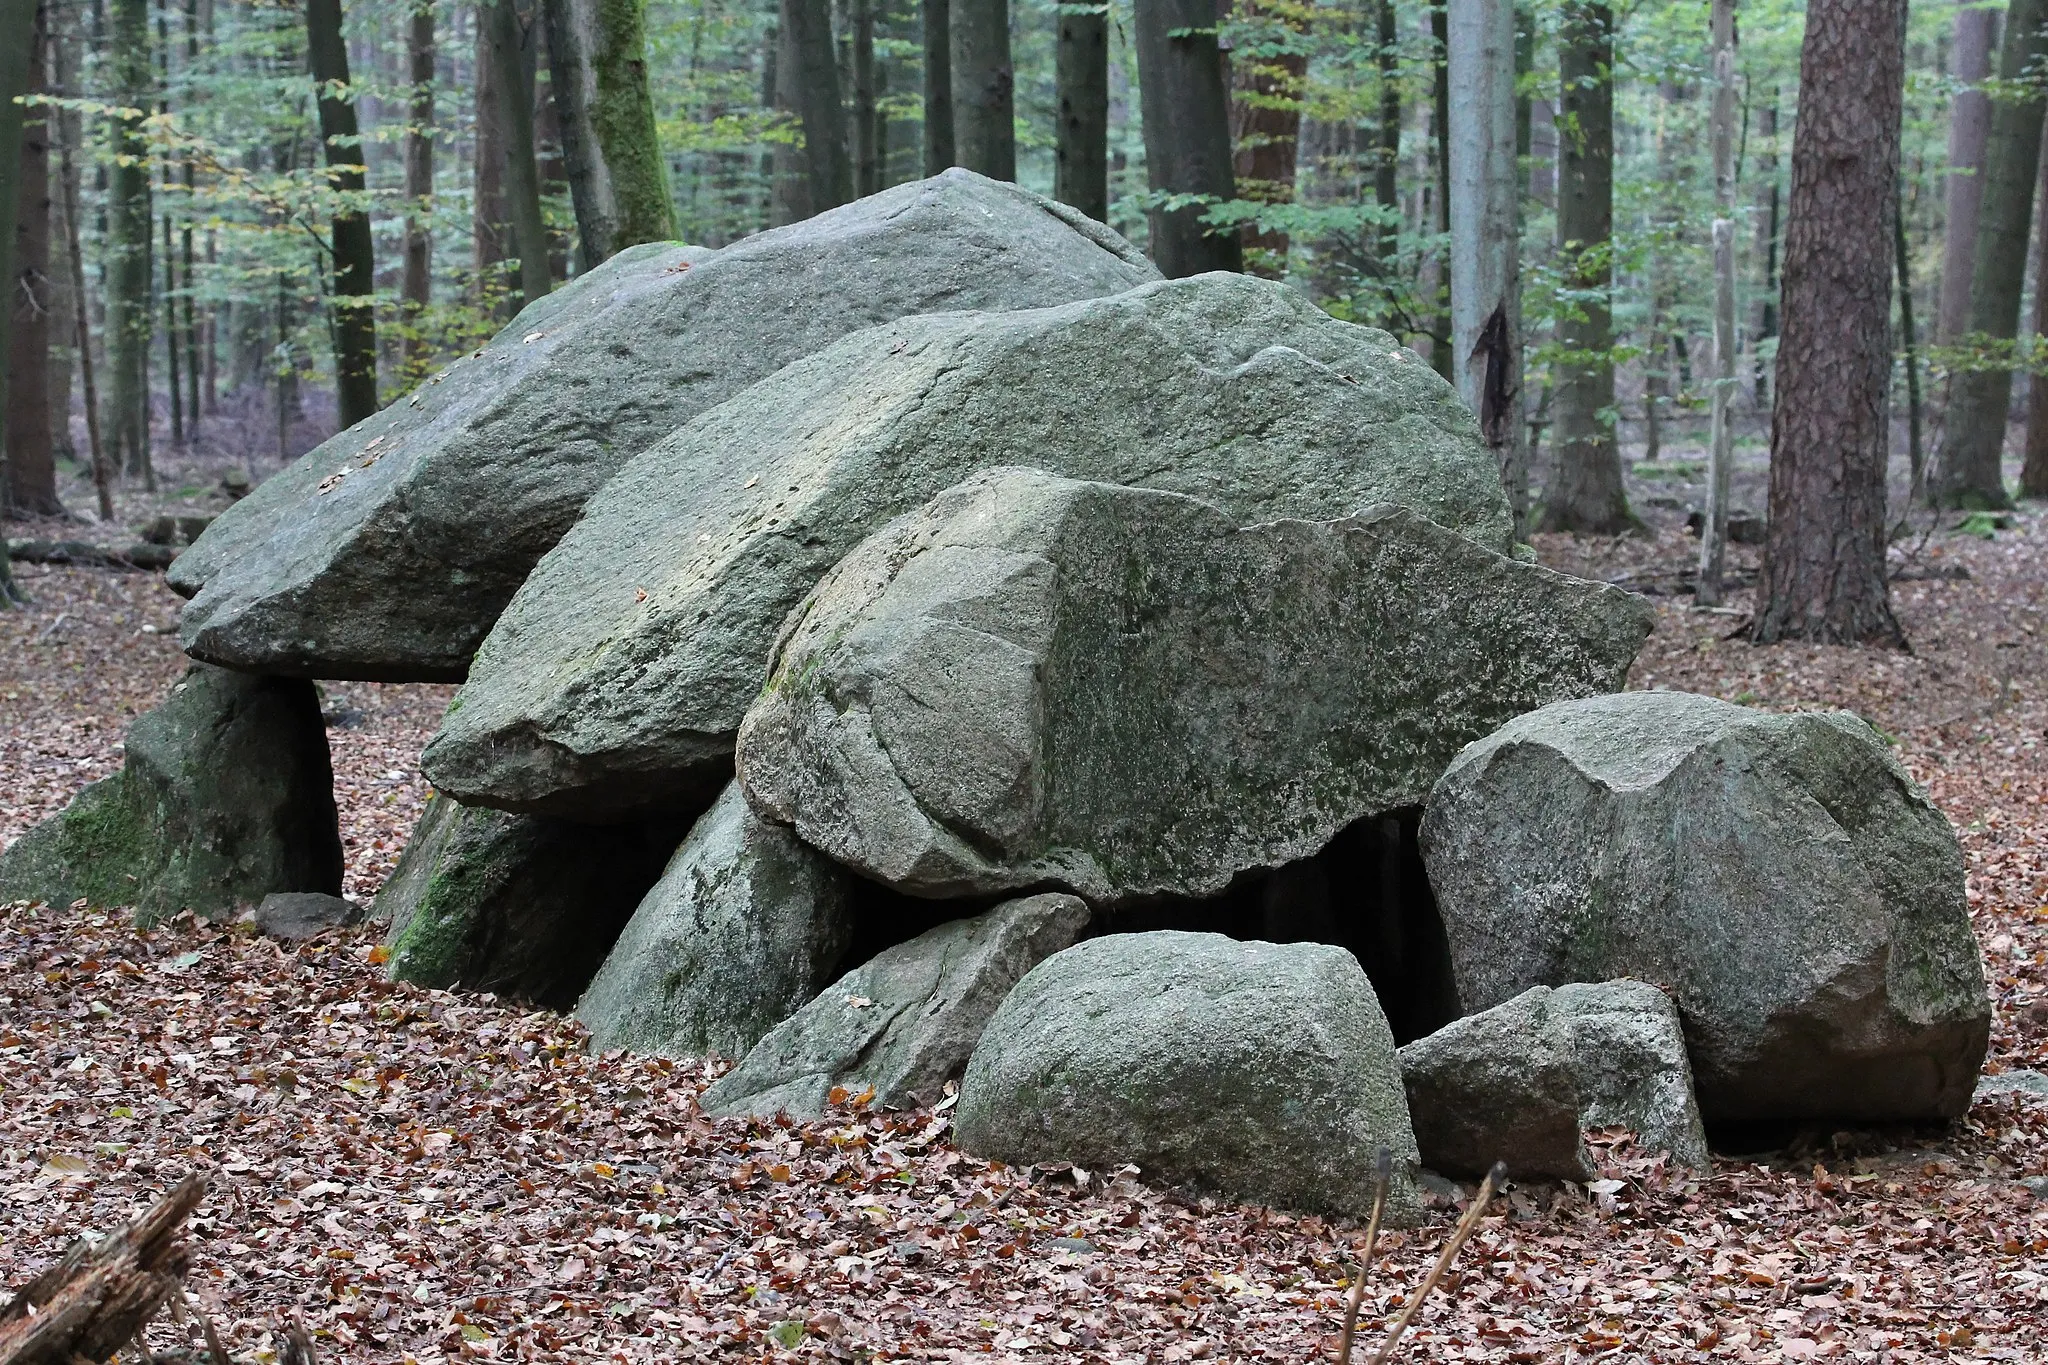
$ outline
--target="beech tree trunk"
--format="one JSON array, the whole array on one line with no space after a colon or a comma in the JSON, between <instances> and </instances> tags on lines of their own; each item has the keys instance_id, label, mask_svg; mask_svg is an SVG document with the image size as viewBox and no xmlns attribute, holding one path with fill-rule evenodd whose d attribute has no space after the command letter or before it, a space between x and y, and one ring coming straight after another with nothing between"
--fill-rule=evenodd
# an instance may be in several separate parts
<instances>
[{"instance_id":1,"label":"beech tree trunk","mask_svg":"<svg viewBox=\"0 0 2048 1365\"><path fill-rule=\"evenodd\" d=\"M1239 197L1275 205L1294 201L1303 84L1309 58L1303 38L1308 25L1307 11L1288 0L1243 0L1237 17L1256 27L1230 56L1229 68L1232 90L1230 108L1234 179ZM1243 245L1250 271L1277 280L1287 275L1289 234L1246 226Z\"/></svg>"},{"instance_id":2,"label":"beech tree trunk","mask_svg":"<svg viewBox=\"0 0 2048 1365\"><path fill-rule=\"evenodd\" d=\"M547 236L542 212L533 127L532 90L524 55L525 29L514 0L491 0L487 17L498 101L505 170L504 187L520 269L519 276L524 303L529 305L546 295L550 288Z\"/></svg>"},{"instance_id":3,"label":"beech tree trunk","mask_svg":"<svg viewBox=\"0 0 2048 1365\"><path fill-rule=\"evenodd\" d=\"M2010 93L1993 105L1985 162L1966 332L1955 340L1997 347L2016 338L2042 134L2044 94L2030 79L2048 56L2048 0L2014 0L2007 13L1997 72ZM1940 505L1957 508L2002 508L2010 505L2001 467L2012 381L2011 367L1990 356L1975 368L1957 370L1951 379L1947 418L1934 469L1933 499Z\"/></svg>"},{"instance_id":4,"label":"beech tree trunk","mask_svg":"<svg viewBox=\"0 0 2048 1365\"><path fill-rule=\"evenodd\" d=\"M110 149L116 159L108 174L105 284L107 301L106 330L110 387L107 429L115 462L126 475L139 478L153 492L155 476L150 454L147 355L153 336L151 301L152 210L148 172L149 158L139 116L116 114L109 116ZM109 58L116 102L125 109L144 110L150 103L152 78L147 0L110 0Z\"/></svg>"},{"instance_id":5,"label":"beech tree trunk","mask_svg":"<svg viewBox=\"0 0 2048 1365\"><path fill-rule=\"evenodd\" d=\"M18 149L12 268L6 275L8 312L7 359L0 369L0 391L4 391L4 484L0 484L0 506L10 506L17 515L58 515L64 511L56 491L49 384L50 325L58 289L50 275L51 202L49 169L50 111L15 105L19 132L9 145ZM25 93L40 93L46 86L50 4L31 1L33 12L26 59Z\"/></svg>"},{"instance_id":6,"label":"beech tree trunk","mask_svg":"<svg viewBox=\"0 0 2048 1365\"><path fill-rule=\"evenodd\" d=\"M1377 63L1379 82L1378 144L1374 178L1375 205L1380 212L1379 257L1383 270L1391 272L1397 264L1400 211L1398 176L1400 161L1402 113L1399 67L1397 12L1394 0L1381 0L1377 7Z\"/></svg>"},{"instance_id":7,"label":"beech tree trunk","mask_svg":"<svg viewBox=\"0 0 2048 1365\"><path fill-rule=\"evenodd\" d=\"M862 198L880 189L881 164L878 142L874 0L850 0L848 21L850 46L851 98L851 156L855 195Z\"/></svg>"},{"instance_id":8,"label":"beech tree trunk","mask_svg":"<svg viewBox=\"0 0 2048 1365\"><path fill-rule=\"evenodd\" d=\"M1218 41L1216 0L1138 0L1134 18L1134 41L1139 68L1142 124L1150 188L1158 194L1201 198L1178 208L1156 208L1149 213L1151 256L1163 274L1174 279L1213 270L1243 270L1242 243L1234 230L1213 231L1202 221L1209 204L1236 198L1231 151L1228 90Z\"/></svg>"},{"instance_id":9,"label":"beech tree trunk","mask_svg":"<svg viewBox=\"0 0 2048 1365\"><path fill-rule=\"evenodd\" d=\"M923 54L923 169L926 176L936 175L956 164L956 152L950 52L950 0L920 0Z\"/></svg>"},{"instance_id":10,"label":"beech tree trunk","mask_svg":"<svg viewBox=\"0 0 2048 1365\"><path fill-rule=\"evenodd\" d=\"M1755 255L1763 262L1762 286L1756 305L1753 345L1775 337L1778 331L1778 271L1781 200L1776 146L1779 132L1778 91L1774 86L1757 114L1757 174L1764 183L1756 217ZM1759 360L1755 363L1753 380L1756 407L1768 408L1770 391L1768 368Z\"/></svg>"},{"instance_id":11,"label":"beech tree trunk","mask_svg":"<svg viewBox=\"0 0 2048 1365\"><path fill-rule=\"evenodd\" d=\"M851 201L852 177L831 21L830 0L781 0L777 78L777 106L797 116L802 132L802 147L789 147L778 157L776 222L796 221Z\"/></svg>"},{"instance_id":12,"label":"beech tree trunk","mask_svg":"<svg viewBox=\"0 0 2048 1365\"><path fill-rule=\"evenodd\" d=\"M2048 497L2048 375L2037 368L2029 377L2024 458L2020 482L2020 496L2030 498ZM2048 145L2043 146L2041 161L2041 187L2036 191L2044 211L2038 213L2034 249L2034 276L2036 280L2032 329L2037 339L2048 339L2048 288L2043 288L2039 282L2048 279Z\"/></svg>"},{"instance_id":13,"label":"beech tree trunk","mask_svg":"<svg viewBox=\"0 0 2048 1365\"><path fill-rule=\"evenodd\" d=\"M401 291L405 318L405 367L408 386L425 378L432 359L432 347L424 331L426 311L431 303L432 233L428 216L433 195L436 59L434 0L415 0L409 19L407 55L410 87L407 105L408 124L404 146L405 191L408 207L404 225L404 259Z\"/></svg>"},{"instance_id":14,"label":"beech tree trunk","mask_svg":"<svg viewBox=\"0 0 2048 1365\"><path fill-rule=\"evenodd\" d=\"M628 246L671 239L676 231L666 165L661 152L646 67L645 0L543 0L551 68L551 85L578 226L580 267L586 270Z\"/></svg>"},{"instance_id":15,"label":"beech tree trunk","mask_svg":"<svg viewBox=\"0 0 2048 1365\"><path fill-rule=\"evenodd\" d=\"M339 419L345 429L378 411L373 242L367 213L347 208L335 214L331 225L335 351ZM306 0L309 69L319 88L317 102L329 184L343 194L360 194L365 186L365 152L360 142L353 92L344 93L350 79L340 0Z\"/></svg>"},{"instance_id":16,"label":"beech tree trunk","mask_svg":"<svg viewBox=\"0 0 2048 1365\"><path fill-rule=\"evenodd\" d=\"M956 154L960 165L997 180L1014 181L1016 177L1014 121L1014 72L1011 59L1008 0L954 0L950 8L949 30Z\"/></svg>"},{"instance_id":17,"label":"beech tree trunk","mask_svg":"<svg viewBox=\"0 0 2048 1365\"><path fill-rule=\"evenodd\" d=\"M1565 0L1558 32L1561 103L1557 223L1560 262L1568 286L1582 300L1556 326L1561 354L1553 366L1555 478L1546 495L1541 529L1611 535L1639 527L1628 505L1613 418L1615 399L1611 303L1613 183L1613 11L1596 0Z\"/></svg>"},{"instance_id":18,"label":"beech tree trunk","mask_svg":"<svg viewBox=\"0 0 2048 1365\"><path fill-rule=\"evenodd\" d=\"M482 0L475 12L475 38L473 54L474 111L472 225L473 260L480 295L495 298L502 274L502 264L514 255L505 184L506 157L505 152L504 103L499 94L498 62L494 56L489 15L497 0Z\"/></svg>"},{"instance_id":19,"label":"beech tree trunk","mask_svg":"<svg viewBox=\"0 0 2048 1365\"><path fill-rule=\"evenodd\" d=\"M16 159L4 152L19 145L24 108L14 100L28 91L38 7L35 0L0 0L0 225L13 223L19 190ZM13 579L5 534L0 533L0 610L17 604L22 600ZM14 234L0 230L0 282L13 279ZM6 336L0 336L0 394L7 389L8 348ZM5 474L6 450L4 424L0 424L0 476ZM0 309L0 328L5 328L9 310ZM0 491L4 491L4 478L0 478Z\"/></svg>"},{"instance_id":20,"label":"beech tree trunk","mask_svg":"<svg viewBox=\"0 0 2048 1365\"><path fill-rule=\"evenodd\" d=\"M1800 113L1795 126L1783 277L1783 323L1777 362L1777 398L1772 421L1769 515L1752 637L1758 644L1787 639L1903 645L1903 636L1890 606L1886 570L1887 396L1890 378L1890 290L1894 271L1891 214L1899 160L1903 75L1903 0L1809 0L1800 72Z\"/></svg>"},{"instance_id":21,"label":"beech tree trunk","mask_svg":"<svg viewBox=\"0 0 2048 1365\"><path fill-rule=\"evenodd\" d=\"M1950 76L1960 87L1952 103L1948 135L1943 270L1937 321L1937 340L1946 344L1967 331L1979 212L1983 194L1985 154L1991 126L1991 100L1980 85L1988 74L2000 14L1975 0L1960 0L1951 41Z\"/></svg>"},{"instance_id":22,"label":"beech tree trunk","mask_svg":"<svg viewBox=\"0 0 2048 1365\"><path fill-rule=\"evenodd\" d=\"M1063 6L1058 17L1055 77L1059 114L1056 152L1054 197L1099 221L1106 221L1108 201L1108 6Z\"/></svg>"},{"instance_id":23,"label":"beech tree trunk","mask_svg":"<svg viewBox=\"0 0 2048 1365\"><path fill-rule=\"evenodd\" d=\"M541 0L550 64L550 88L577 227L579 271L588 271L615 252L618 210L592 121L596 77L586 56L588 7L573 0Z\"/></svg>"},{"instance_id":24,"label":"beech tree trunk","mask_svg":"<svg viewBox=\"0 0 2048 1365\"><path fill-rule=\"evenodd\" d=\"M1479 418L1482 435L1494 453L1520 534L1527 524L1528 484L1521 405L1522 364L1519 311L1519 233L1514 81L1515 17L1511 0L1462 0L1448 9L1449 84L1458 94L1449 112L1452 357L1454 384Z\"/></svg>"},{"instance_id":25,"label":"beech tree trunk","mask_svg":"<svg viewBox=\"0 0 2048 1365\"><path fill-rule=\"evenodd\" d=\"M1451 173L1450 168L1450 74L1447 0L1429 7L1429 18L1433 48L1432 123L1436 173L1433 229L1447 240L1450 230ZM1434 285L1440 286L1441 302L1433 328L1430 358L1432 366L1445 380L1455 382L1456 366L1453 359L1454 329L1451 296L1451 275L1447 251L1442 258L1432 256L1428 268L1435 271Z\"/></svg>"},{"instance_id":26,"label":"beech tree trunk","mask_svg":"<svg viewBox=\"0 0 2048 1365\"><path fill-rule=\"evenodd\" d=\"M1707 496L1702 522L1696 603L1702 606L1721 606L1732 474L1733 444L1729 404L1733 396L1735 349L1734 166L1735 110L1735 0L1712 0L1711 23L1714 89L1711 116L1711 141L1716 215L1710 227L1715 293Z\"/></svg>"}]
</instances>

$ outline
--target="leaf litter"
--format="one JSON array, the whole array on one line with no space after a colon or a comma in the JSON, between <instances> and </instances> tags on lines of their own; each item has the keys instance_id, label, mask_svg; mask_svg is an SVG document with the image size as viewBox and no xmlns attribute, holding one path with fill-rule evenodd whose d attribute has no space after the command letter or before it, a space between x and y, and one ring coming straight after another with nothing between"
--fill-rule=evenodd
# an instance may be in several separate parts
<instances>
[{"instance_id":1,"label":"leaf litter","mask_svg":"<svg viewBox=\"0 0 2048 1365\"><path fill-rule=\"evenodd\" d=\"M22 1283L80 1232L109 1230L196 1168L214 1183L192 1227L196 1290L238 1359L275 1360L284 1324L301 1317L327 1359L372 1361L777 1359L1178 1361L1329 1358L1365 1229L1152 1187L1135 1170L1009 1169L951 1149L946 1109L874 1116L851 1097L819 1125L704 1118L695 1098L725 1064L589 1053L574 1022L482 996L384 982L372 930L343 931L294 947L183 918L149 932L89 911L12 906L0 914L0 1287ZM1402 1359L1433 1362L2038 1360L2048 1315L2048 1105L2008 1095L1982 1100L1954 1127L1784 1134L1771 1151L1719 1157L1709 1175L1672 1170L1617 1131L1594 1135L1598 1180L1512 1187L1498 1199L1403 1343ZM1660 597L1658 625L1632 680L1782 709L1848 705L1876 724L1958 827L1969 864L1969 898L1998 1001L1989 1068L2048 1067L2047 644L2042 575L2048 518L2032 512L1992 539L1938 537L1927 551L1971 577L1915 576L1893 588L1913 654L1797 645L1758 650L1727 638L1740 620ZM154 577L21 567L33 608L0 615L0 838L12 839L118 763L120 732L176 678L175 600ZM389 871L428 793L416 762L451 689L348 683L326 687L351 896L368 897ZM1445 1245L1465 1192L1437 1196L1427 1227L1381 1235L1363 1288L1360 1348L1371 1349ZM1652 541L1542 541L1545 561L1596 577L1678 575L1692 543L1668 528Z\"/></svg>"}]
</instances>

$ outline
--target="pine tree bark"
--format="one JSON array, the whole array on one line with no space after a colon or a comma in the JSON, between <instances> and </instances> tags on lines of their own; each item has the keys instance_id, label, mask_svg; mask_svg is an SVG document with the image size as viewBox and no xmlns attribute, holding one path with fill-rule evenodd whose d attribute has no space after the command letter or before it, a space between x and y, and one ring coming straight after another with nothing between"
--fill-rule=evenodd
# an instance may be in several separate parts
<instances>
[{"instance_id":1,"label":"pine tree bark","mask_svg":"<svg viewBox=\"0 0 2048 1365\"><path fill-rule=\"evenodd\" d=\"M408 207L404 223L404 254L401 290L405 322L405 379L408 387L423 380L432 361L432 347L425 333L426 313L432 302L432 231L429 217L434 184L434 158L436 59L434 0L414 0L408 21L407 60L409 87L404 155L405 191Z\"/></svg>"},{"instance_id":2,"label":"pine tree bark","mask_svg":"<svg viewBox=\"0 0 2048 1365\"><path fill-rule=\"evenodd\" d=\"M1541 530L1613 535L1640 527L1627 502L1613 418L1615 399L1611 302L1613 182L1613 12L1608 5L1587 0L1567 0L1560 12L1558 38L1561 102L1557 222L1560 261L1567 285L1578 299L1574 315L1559 319L1556 332L1561 354L1553 366L1555 481L1546 492Z\"/></svg>"},{"instance_id":3,"label":"pine tree bark","mask_svg":"<svg viewBox=\"0 0 2048 1365\"><path fill-rule=\"evenodd\" d=\"M10 506L17 515L57 515L65 511L56 491L49 383L50 324L58 291L50 275L51 196L49 170L50 110L16 105L20 131L11 145L18 148L12 270L0 279L8 280L8 358L0 373L0 391L4 391L4 485L0 485L0 505ZM51 13L49 0L33 4L26 65L25 93L35 94L45 90Z\"/></svg>"},{"instance_id":4,"label":"pine tree bark","mask_svg":"<svg viewBox=\"0 0 2048 1365\"><path fill-rule=\"evenodd\" d=\"M920 10L923 57L923 168L925 176L937 175L957 163L950 52L950 0L921 0Z\"/></svg>"},{"instance_id":5,"label":"pine tree bark","mask_svg":"<svg viewBox=\"0 0 2048 1365\"><path fill-rule=\"evenodd\" d=\"M378 411L374 297L374 251L368 214L346 205L334 214L331 225L335 360L339 417L344 429L354 425ZM365 187L364 163L366 154L360 140L342 24L341 0L306 0L308 66L317 87L317 101L329 186L344 195L360 195Z\"/></svg>"},{"instance_id":6,"label":"pine tree bark","mask_svg":"<svg viewBox=\"0 0 2048 1365\"><path fill-rule=\"evenodd\" d=\"M150 100L152 76L147 0L111 0L109 16L110 65L118 111L109 117L109 143L114 162L108 173L106 253L107 343L110 389L107 428L115 463L129 477L139 477L152 492L156 483L150 450L147 354L154 333L151 300L152 211L148 171L149 158L141 123Z\"/></svg>"},{"instance_id":7,"label":"pine tree bark","mask_svg":"<svg viewBox=\"0 0 2048 1365\"><path fill-rule=\"evenodd\" d=\"M998 180L1016 180L1014 117L1014 72L1011 59L1008 0L954 0L950 7L949 38L957 164Z\"/></svg>"},{"instance_id":8,"label":"pine tree bark","mask_svg":"<svg viewBox=\"0 0 2048 1365\"><path fill-rule=\"evenodd\" d=\"M1079 5L1063 6L1058 17L1055 79L1059 116L1056 152L1054 197L1099 221L1106 221L1108 206L1108 8L1106 4L1082 9Z\"/></svg>"},{"instance_id":9,"label":"pine tree bark","mask_svg":"<svg viewBox=\"0 0 2048 1365\"><path fill-rule=\"evenodd\" d=\"M1230 108L1234 180L1240 198L1274 204L1292 203L1295 191L1303 89L1309 55L1303 40L1309 28L1311 11L1296 0L1241 0L1236 17L1257 29L1233 51L1228 63L1232 89ZM1277 280L1286 276L1290 243L1285 231L1262 231L1248 224L1243 243L1248 270Z\"/></svg>"},{"instance_id":10,"label":"pine tree bark","mask_svg":"<svg viewBox=\"0 0 2048 1365\"><path fill-rule=\"evenodd\" d=\"M2017 333L2046 97L2030 79L2048 57L2048 0L2014 0L2007 12L1997 72L2010 93L1993 105L1985 162L1966 332L1955 340L1992 348L2011 342ZM1943 439L1934 464L1932 496L1939 505L1957 508L2001 508L2011 505L2001 469L2013 372L1994 356L1953 374Z\"/></svg>"},{"instance_id":11,"label":"pine tree bark","mask_svg":"<svg viewBox=\"0 0 2048 1365\"><path fill-rule=\"evenodd\" d=\"M1887 399L1890 377L1891 206L1897 189L1903 82L1903 0L1809 0L1800 71L1800 112L1795 126L1783 278L1783 311L1772 427L1769 516L1751 638L1760 644L1792 639L1901 646L1905 641L1890 606L1886 568Z\"/></svg>"},{"instance_id":12,"label":"pine tree bark","mask_svg":"<svg viewBox=\"0 0 2048 1365\"><path fill-rule=\"evenodd\" d=\"M539 176L533 130L532 91L523 54L527 37L515 0L490 0L487 17L505 163L505 195L513 229L513 241L519 260L519 277L524 304L530 305L550 292L548 245L541 207Z\"/></svg>"},{"instance_id":13,"label":"pine tree bark","mask_svg":"<svg viewBox=\"0 0 2048 1365\"><path fill-rule=\"evenodd\" d=\"M1231 149L1227 79L1218 43L1216 0L1139 0L1134 13L1134 40L1139 69L1143 134L1150 187L1155 194L1202 197L1181 208L1154 208L1149 215L1152 258L1164 275L1175 279L1212 270L1243 270L1242 242L1233 230L1211 231L1203 221L1208 204L1236 198Z\"/></svg>"},{"instance_id":14,"label":"pine tree bark","mask_svg":"<svg viewBox=\"0 0 2048 1365\"><path fill-rule=\"evenodd\" d=\"M851 201L852 181L847 135L831 21L830 0L781 0L777 73L777 107L795 115L802 131L802 147L790 147L778 160L776 222L796 221Z\"/></svg>"},{"instance_id":15,"label":"pine tree bark","mask_svg":"<svg viewBox=\"0 0 2048 1365\"><path fill-rule=\"evenodd\" d=\"M1991 100L1980 84L1989 73L1999 19L1998 11L1982 7L1980 0L1960 0L1952 34L1949 77L1961 87L1953 99L1948 135L1943 272L1937 322L1937 340L1946 344L1967 331L1979 212L1983 195L1985 154L1991 126Z\"/></svg>"},{"instance_id":16,"label":"pine tree bark","mask_svg":"<svg viewBox=\"0 0 2048 1365\"><path fill-rule=\"evenodd\" d=\"M1452 354L1454 384L1479 418L1482 434L1494 454L1519 533L1527 526L1528 484L1521 391L1522 367L1519 308L1519 234L1514 82L1515 18L1511 0L1467 0L1449 7L1447 36L1450 85L1460 93L1451 105L1449 121Z\"/></svg>"}]
</instances>

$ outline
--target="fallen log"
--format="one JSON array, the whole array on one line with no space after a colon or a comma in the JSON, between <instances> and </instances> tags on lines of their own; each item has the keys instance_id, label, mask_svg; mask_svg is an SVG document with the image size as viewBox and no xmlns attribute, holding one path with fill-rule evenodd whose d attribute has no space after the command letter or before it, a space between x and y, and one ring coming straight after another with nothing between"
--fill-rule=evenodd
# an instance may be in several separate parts
<instances>
[{"instance_id":1,"label":"fallen log","mask_svg":"<svg viewBox=\"0 0 2048 1365\"><path fill-rule=\"evenodd\" d=\"M74 1365L79 1360L102 1363L136 1339L152 1318L180 1294L189 1256L177 1233L202 1198L207 1184L197 1172L185 1178L142 1217L103 1240L77 1239L58 1262L41 1273L0 1309L0 1365Z\"/></svg>"}]
</instances>

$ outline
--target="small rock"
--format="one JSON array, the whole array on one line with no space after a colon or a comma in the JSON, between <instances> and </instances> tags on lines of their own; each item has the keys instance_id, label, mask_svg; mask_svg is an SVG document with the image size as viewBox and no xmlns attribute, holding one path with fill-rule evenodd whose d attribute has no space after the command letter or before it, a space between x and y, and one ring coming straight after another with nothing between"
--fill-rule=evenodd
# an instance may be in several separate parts
<instances>
[{"instance_id":1,"label":"small rock","mask_svg":"<svg viewBox=\"0 0 2048 1365\"><path fill-rule=\"evenodd\" d=\"M1018 980L1045 958L1069 946L1089 920L1089 907L1072 895L1046 894L1007 902L980 916L944 924L880 954L832 984L756 1044L735 1069L706 1089L699 1103L711 1115L786 1113L801 1120L821 1116L834 1086L858 1093L872 1087L875 1108L903 1108L937 1103L944 1084L962 1073L989 1019Z\"/></svg>"},{"instance_id":2,"label":"small rock","mask_svg":"<svg viewBox=\"0 0 2048 1365\"><path fill-rule=\"evenodd\" d=\"M1434 1169L1476 1177L1499 1159L1519 1179L1588 1178L1594 1171L1581 1135L1585 1129L1623 1126L1637 1133L1642 1148L1669 1151L1675 1164L1704 1169L1709 1159L1676 1009L1663 993L1641 982L1616 981L1548 989L1538 986L1490 1010L1463 1018L1400 1049L1400 1061L1421 1159Z\"/></svg>"},{"instance_id":3,"label":"small rock","mask_svg":"<svg viewBox=\"0 0 2048 1365\"><path fill-rule=\"evenodd\" d=\"M961 1085L953 1137L964 1150L1019 1165L1062 1160L1100 1171L1135 1162L1152 1179L1187 1184L1226 1197L1362 1219L1371 1209L1375 1151L1387 1145L1395 1161L1387 1219L1395 1226L1419 1222L1416 1150L1390 1032L1365 974L1349 952L1329 945L1240 942L1219 935L1164 931L1110 935L1083 942L1042 962L1013 989L984 1030Z\"/></svg>"},{"instance_id":4,"label":"small rock","mask_svg":"<svg viewBox=\"0 0 2048 1365\"><path fill-rule=\"evenodd\" d=\"M2015 1093L2030 1100L2048 1102L2048 1075L2033 1069L2015 1069L1979 1078L1974 1094L1975 1100Z\"/></svg>"},{"instance_id":5,"label":"small rock","mask_svg":"<svg viewBox=\"0 0 2048 1365\"><path fill-rule=\"evenodd\" d=\"M311 939L328 930L352 926L363 919L361 908L342 897L313 892L271 893L265 897L255 912L254 923L259 932L271 937L293 942Z\"/></svg>"}]
</instances>

